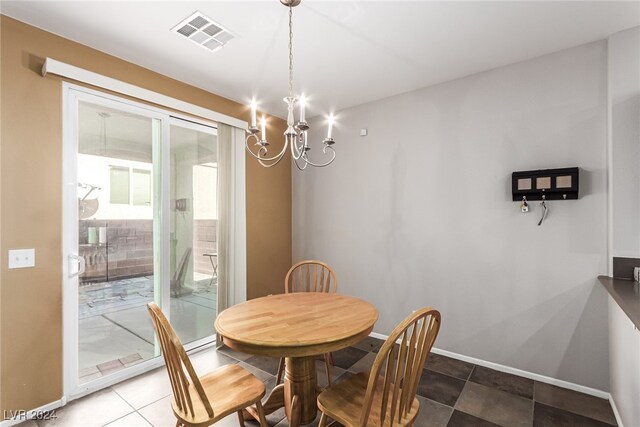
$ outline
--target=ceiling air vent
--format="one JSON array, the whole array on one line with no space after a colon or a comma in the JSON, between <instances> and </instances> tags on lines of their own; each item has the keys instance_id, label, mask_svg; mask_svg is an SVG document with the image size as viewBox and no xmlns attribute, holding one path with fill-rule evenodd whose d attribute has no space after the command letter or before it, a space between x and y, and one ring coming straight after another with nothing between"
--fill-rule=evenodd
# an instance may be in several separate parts
<instances>
[{"instance_id":1,"label":"ceiling air vent","mask_svg":"<svg viewBox=\"0 0 640 427\"><path fill-rule=\"evenodd\" d=\"M196 12L173 28L172 31L183 37L187 38L198 45L212 52L218 50L235 37L231 32L227 30L217 23L200 12Z\"/></svg>"}]
</instances>

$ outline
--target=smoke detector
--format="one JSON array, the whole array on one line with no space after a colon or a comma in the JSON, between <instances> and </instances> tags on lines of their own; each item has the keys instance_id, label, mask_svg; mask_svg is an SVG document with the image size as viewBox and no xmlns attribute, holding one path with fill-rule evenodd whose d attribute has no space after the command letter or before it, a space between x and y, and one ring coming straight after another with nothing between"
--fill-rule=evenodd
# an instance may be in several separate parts
<instances>
[{"instance_id":1,"label":"smoke detector","mask_svg":"<svg viewBox=\"0 0 640 427\"><path fill-rule=\"evenodd\" d=\"M235 37L232 33L210 18L198 11L175 26L172 31L190 40L196 44L212 52L218 50Z\"/></svg>"}]
</instances>

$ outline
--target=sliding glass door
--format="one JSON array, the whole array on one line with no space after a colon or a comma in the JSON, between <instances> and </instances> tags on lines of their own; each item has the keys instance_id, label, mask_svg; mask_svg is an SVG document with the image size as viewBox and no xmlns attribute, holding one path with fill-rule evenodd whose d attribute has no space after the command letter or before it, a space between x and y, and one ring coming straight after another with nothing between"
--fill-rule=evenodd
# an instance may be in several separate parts
<instances>
[{"instance_id":1,"label":"sliding glass door","mask_svg":"<svg viewBox=\"0 0 640 427\"><path fill-rule=\"evenodd\" d=\"M147 319L146 302L160 300L154 281L160 286L160 272L154 270L154 259L160 256L160 236L154 232L154 223L159 220L153 209L161 200L154 190L154 177L159 177L159 167L153 163L153 152L159 149L161 140L161 119L139 114L124 106L78 100L78 140L77 163L78 257L85 269L78 272L78 376L81 384L116 372L154 357L156 353L153 331Z\"/></svg>"},{"instance_id":2,"label":"sliding glass door","mask_svg":"<svg viewBox=\"0 0 640 427\"><path fill-rule=\"evenodd\" d=\"M216 313L217 281L217 138L215 130L201 125L173 119L170 126L170 196L172 208L170 214L170 261L171 269L170 292L171 321L182 342L193 342L211 335Z\"/></svg>"},{"instance_id":3,"label":"sliding glass door","mask_svg":"<svg viewBox=\"0 0 640 427\"><path fill-rule=\"evenodd\" d=\"M214 127L179 119L161 111L128 101L77 90L69 90L66 123L70 136L66 137L65 164L64 244L65 248L65 394L81 394L125 378L159 363L159 348L146 306L152 300L162 307L185 346L191 347L212 341L214 337L213 323L216 313L217 283L217 135Z\"/></svg>"}]
</instances>

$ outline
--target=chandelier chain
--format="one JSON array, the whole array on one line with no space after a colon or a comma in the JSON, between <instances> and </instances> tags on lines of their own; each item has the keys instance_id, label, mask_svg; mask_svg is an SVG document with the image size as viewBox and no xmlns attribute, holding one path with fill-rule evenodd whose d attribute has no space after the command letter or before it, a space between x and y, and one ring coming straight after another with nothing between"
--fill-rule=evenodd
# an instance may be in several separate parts
<instances>
[{"instance_id":1,"label":"chandelier chain","mask_svg":"<svg viewBox=\"0 0 640 427\"><path fill-rule=\"evenodd\" d=\"M289 50L289 97L293 97L293 59L292 46L293 34L292 11L292 7L290 4L289 9L289 46L288 44Z\"/></svg>"}]
</instances>

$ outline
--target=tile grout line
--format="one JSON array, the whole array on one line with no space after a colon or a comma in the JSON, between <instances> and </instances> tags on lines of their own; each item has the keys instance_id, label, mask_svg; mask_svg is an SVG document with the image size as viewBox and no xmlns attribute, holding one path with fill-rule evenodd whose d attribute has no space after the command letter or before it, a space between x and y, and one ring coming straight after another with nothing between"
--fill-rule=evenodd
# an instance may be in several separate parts
<instances>
[{"instance_id":1,"label":"tile grout line","mask_svg":"<svg viewBox=\"0 0 640 427\"><path fill-rule=\"evenodd\" d=\"M127 416L135 412L137 412L135 408L111 386L108 388L112 391L133 410L130 412L122 416L112 420L102 426L108 426L108 425Z\"/></svg>"},{"instance_id":2,"label":"tile grout line","mask_svg":"<svg viewBox=\"0 0 640 427\"><path fill-rule=\"evenodd\" d=\"M455 408L452 408L452 410L448 417L447 418L446 422L444 424L445 427L448 426L448 425L450 421L453 416L453 414L455 410Z\"/></svg>"},{"instance_id":3,"label":"tile grout line","mask_svg":"<svg viewBox=\"0 0 640 427\"><path fill-rule=\"evenodd\" d=\"M458 395L457 394L456 400L452 406L451 407L455 410L453 411L457 410L456 407L456 406L460 398L464 392L468 384L468 381L465 381L465 383L462 389ZM463 410L462 412L464 412Z\"/></svg>"},{"instance_id":4,"label":"tile grout line","mask_svg":"<svg viewBox=\"0 0 640 427\"><path fill-rule=\"evenodd\" d=\"M139 412L139 409L142 409L147 407L158 402L159 401L166 398L167 397L172 395L171 391L169 394L155 400L137 409L132 405L122 396L115 390L112 385L111 389L123 400L133 409L133 412L137 413L148 423L152 426L154 426L153 425L150 420L146 419L143 414ZM131 414L131 413L128 414L124 416L127 416ZM113 422L117 420L114 420L110 422ZM124 418L122 417L121 417L117 419Z\"/></svg>"},{"instance_id":5,"label":"tile grout line","mask_svg":"<svg viewBox=\"0 0 640 427\"><path fill-rule=\"evenodd\" d=\"M137 411L136 411L150 426L154 427L154 424L149 420L141 413Z\"/></svg>"},{"instance_id":6,"label":"tile grout line","mask_svg":"<svg viewBox=\"0 0 640 427\"><path fill-rule=\"evenodd\" d=\"M615 425L613 425L608 422L597 419L568 409L563 408L547 403L537 400L535 396L536 384L540 383L545 384L534 379L534 388L533 393L532 400L534 404L534 411L535 409L535 404L539 403L558 410L567 412L596 421L602 422L613 427L617 427L617 419ZM592 397L596 399L601 399L596 396L586 395L587 396ZM560 387L563 390L571 390ZM612 403L608 402L610 408ZM576 393L585 394L578 392L576 391ZM611 408L611 409L613 413L613 408ZM614 417L615 419L615 412ZM551 385L557 387L557 386Z\"/></svg>"},{"instance_id":7,"label":"tile grout line","mask_svg":"<svg viewBox=\"0 0 640 427\"><path fill-rule=\"evenodd\" d=\"M472 368L469 373L467 377L466 381L469 381L471 378L473 374L476 369L477 365L473 364L472 367Z\"/></svg>"}]
</instances>

